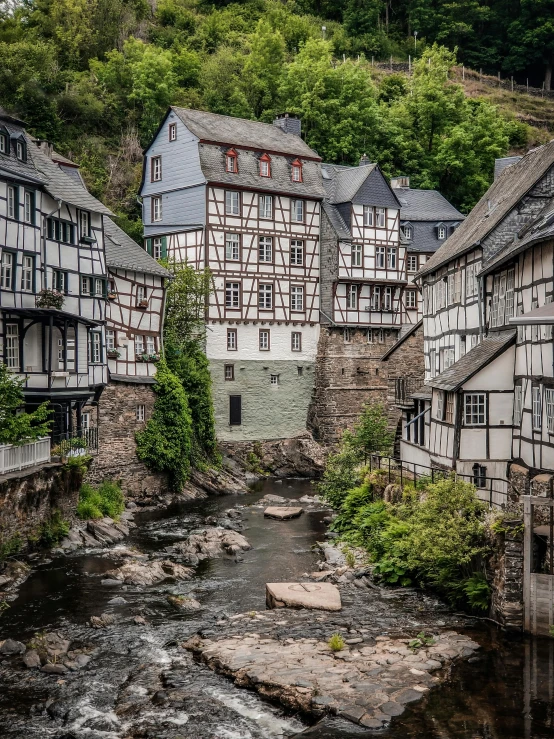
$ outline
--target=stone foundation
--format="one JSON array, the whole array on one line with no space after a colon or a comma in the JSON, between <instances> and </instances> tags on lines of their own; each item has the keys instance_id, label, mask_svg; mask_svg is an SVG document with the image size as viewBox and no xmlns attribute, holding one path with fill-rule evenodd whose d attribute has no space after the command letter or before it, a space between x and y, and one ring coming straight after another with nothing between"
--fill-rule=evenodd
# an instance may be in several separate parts
<instances>
[{"instance_id":1,"label":"stone foundation","mask_svg":"<svg viewBox=\"0 0 554 739\"><path fill-rule=\"evenodd\" d=\"M504 628L514 630L522 630L523 626L523 523L521 519L515 518L503 522L504 533L497 537L497 554L490 564L493 574L491 608L491 617L500 623Z\"/></svg>"},{"instance_id":2,"label":"stone foundation","mask_svg":"<svg viewBox=\"0 0 554 739\"><path fill-rule=\"evenodd\" d=\"M59 511L62 517L70 522L75 519L78 494L81 483L81 475L73 470L68 470L60 463L53 463L38 467L34 467L24 471L11 473L0 477L0 544L10 542L16 535L23 540L37 533L42 523L48 520L55 511Z\"/></svg>"},{"instance_id":3,"label":"stone foundation","mask_svg":"<svg viewBox=\"0 0 554 739\"><path fill-rule=\"evenodd\" d=\"M236 467L236 471L245 470L255 475L264 475L268 474L278 477L303 477L312 478L321 476L324 470L326 455L326 450L313 440L309 432L295 438L271 441L253 442L224 442L219 445L227 458L227 462Z\"/></svg>"},{"instance_id":4,"label":"stone foundation","mask_svg":"<svg viewBox=\"0 0 554 739\"><path fill-rule=\"evenodd\" d=\"M120 480L126 496L133 498L145 498L166 493L168 489L167 479L165 475L151 471L137 458L135 436L136 432L144 429L145 424L152 415L155 398L152 384L144 384L120 382L110 382L103 391L97 410L99 441L99 448L86 478L87 482L96 484L107 478ZM138 421L136 417L138 405L145 406L145 421Z\"/></svg>"}]
</instances>

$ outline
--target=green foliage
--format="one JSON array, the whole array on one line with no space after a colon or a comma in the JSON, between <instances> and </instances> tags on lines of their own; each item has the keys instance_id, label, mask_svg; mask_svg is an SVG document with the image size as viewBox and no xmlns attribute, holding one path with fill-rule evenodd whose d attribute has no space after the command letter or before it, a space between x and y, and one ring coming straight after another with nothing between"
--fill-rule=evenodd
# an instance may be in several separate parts
<instances>
[{"instance_id":1,"label":"green foliage","mask_svg":"<svg viewBox=\"0 0 554 739\"><path fill-rule=\"evenodd\" d=\"M422 491L411 488L405 490L402 501L396 505L373 499L372 485L366 481L342 497L334 527L345 540L365 548L374 564L374 572L384 583L406 585L416 583L433 588L456 604L469 606L477 610L487 609L490 596L490 588L484 575L484 564L492 552L487 535L484 505L477 499L473 486L450 477L426 486Z\"/></svg>"},{"instance_id":2,"label":"green foliage","mask_svg":"<svg viewBox=\"0 0 554 739\"><path fill-rule=\"evenodd\" d=\"M125 507L124 495L119 484L110 480L105 480L96 488L87 483L82 485L79 492L79 499L77 507L77 513L78 517L85 520L90 519L96 519L107 516L115 520L117 520Z\"/></svg>"},{"instance_id":3,"label":"green foliage","mask_svg":"<svg viewBox=\"0 0 554 739\"><path fill-rule=\"evenodd\" d=\"M339 509L350 489L361 482L360 471L360 461L358 453L349 442L350 432L344 432L338 453L329 455L322 480L317 484L318 492L335 508Z\"/></svg>"},{"instance_id":4,"label":"green foliage","mask_svg":"<svg viewBox=\"0 0 554 739\"><path fill-rule=\"evenodd\" d=\"M393 434L387 429L388 421L385 411L382 405L377 403L366 403L363 408L360 419L355 427L352 442L354 448L364 455L369 455L377 452L385 455L390 454L392 450Z\"/></svg>"},{"instance_id":5,"label":"green foliage","mask_svg":"<svg viewBox=\"0 0 554 739\"><path fill-rule=\"evenodd\" d=\"M35 440L41 437L48 436L52 422L49 418L52 412L47 401L39 405L37 409L31 412L20 412L24 405L24 398L22 390L25 380L16 377L10 372L4 363L0 363L0 444L22 444L26 442Z\"/></svg>"},{"instance_id":6,"label":"green foliage","mask_svg":"<svg viewBox=\"0 0 554 739\"><path fill-rule=\"evenodd\" d=\"M432 646L435 642L432 636L426 636L425 632L421 632L417 634L417 637L409 641L408 646L415 654L420 649L428 646Z\"/></svg>"},{"instance_id":7,"label":"green foliage","mask_svg":"<svg viewBox=\"0 0 554 739\"><path fill-rule=\"evenodd\" d=\"M190 470L193 442L192 419L186 393L179 378L168 367L164 359L158 363L154 389L156 396L153 413L144 430L136 433L137 455L150 469L168 474L171 487L176 490L180 489L187 479Z\"/></svg>"},{"instance_id":8,"label":"green foliage","mask_svg":"<svg viewBox=\"0 0 554 739\"><path fill-rule=\"evenodd\" d=\"M77 456L72 456L68 457L64 466L68 470L74 472L82 477L86 474L90 462L92 458L90 455L79 455Z\"/></svg>"},{"instance_id":9,"label":"green foliage","mask_svg":"<svg viewBox=\"0 0 554 739\"><path fill-rule=\"evenodd\" d=\"M343 638L339 633L336 633L331 636L327 642L329 647L333 652L337 652L342 650L346 646L345 642Z\"/></svg>"},{"instance_id":10,"label":"green foliage","mask_svg":"<svg viewBox=\"0 0 554 739\"><path fill-rule=\"evenodd\" d=\"M35 532L29 538L29 542L37 547L43 547L50 548L56 545L69 533L70 525L68 521L63 518L61 512L55 508L49 517L43 521Z\"/></svg>"},{"instance_id":11,"label":"green foliage","mask_svg":"<svg viewBox=\"0 0 554 739\"><path fill-rule=\"evenodd\" d=\"M23 541L20 535L16 533L16 534L7 539L0 538L0 563L9 558L19 553L23 546Z\"/></svg>"}]
</instances>

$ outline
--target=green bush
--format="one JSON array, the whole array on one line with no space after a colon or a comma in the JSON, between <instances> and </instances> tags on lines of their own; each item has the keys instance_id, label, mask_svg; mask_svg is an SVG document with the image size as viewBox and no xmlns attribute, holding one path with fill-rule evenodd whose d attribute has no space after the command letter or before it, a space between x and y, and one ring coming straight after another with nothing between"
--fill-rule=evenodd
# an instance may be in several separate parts
<instances>
[{"instance_id":1,"label":"green bush","mask_svg":"<svg viewBox=\"0 0 554 739\"><path fill-rule=\"evenodd\" d=\"M124 509L125 505L123 493L119 485L113 481L104 480L97 489L91 485L86 483L81 486L79 496L79 501L77 507L77 513L78 517L85 520L101 518L107 516L113 519L117 520Z\"/></svg>"},{"instance_id":2,"label":"green bush","mask_svg":"<svg viewBox=\"0 0 554 739\"><path fill-rule=\"evenodd\" d=\"M30 543L38 547L52 547L56 545L69 533L70 525L68 521L63 518L61 512L56 509L52 513L39 527L33 535L29 537Z\"/></svg>"}]
</instances>

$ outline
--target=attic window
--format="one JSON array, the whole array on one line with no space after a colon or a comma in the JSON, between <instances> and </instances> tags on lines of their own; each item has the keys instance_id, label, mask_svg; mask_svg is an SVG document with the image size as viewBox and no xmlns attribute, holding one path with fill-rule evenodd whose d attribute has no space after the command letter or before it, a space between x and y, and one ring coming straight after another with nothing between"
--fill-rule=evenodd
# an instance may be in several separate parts
<instances>
[{"instance_id":1,"label":"attic window","mask_svg":"<svg viewBox=\"0 0 554 739\"><path fill-rule=\"evenodd\" d=\"M5 132L0 131L0 153L4 154L8 153L8 138Z\"/></svg>"},{"instance_id":2,"label":"attic window","mask_svg":"<svg viewBox=\"0 0 554 739\"><path fill-rule=\"evenodd\" d=\"M16 155L18 160L22 161L26 161L27 158L26 153L26 146L24 141L20 139L16 143Z\"/></svg>"},{"instance_id":3,"label":"attic window","mask_svg":"<svg viewBox=\"0 0 554 739\"><path fill-rule=\"evenodd\" d=\"M271 159L268 154L263 154L260 160L260 176L265 177L271 177Z\"/></svg>"},{"instance_id":4,"label":"attic window","mask_svg":"<svg viewBox=\"0 0 554 739\"><path fill-rule=\"evenodd\" d=\"M406 224L403 228L404 236L407 240L411 240L412 238L412 227Z\"/></svg>"},{"instance_id":5,"label":"attic window","mask_svg":"<svg viewBox=\"0 0 554 739\"><path fill-rule=\"evenodd\" d=\"M235 150L231 149L226 154L226 171L229 173L238 173L238 159L237 154Z\"/></svg>"},{"instance_id":6,"label":"attic window","mask_svg":"<svg viewBox=\"0 0 554 739\"><path fill-rule=\"evenodd\" d=\"M445 226L439 226L437 231L439 240L445 240L447 235Z\"/></svg>"},{"instance_id":7,"label":"attic window","mask_svg":"<svg viewBox=\"0 0 554 739\"><path fill-rule=\"evenodd\" d=\"M168 134L170 143L171 142L175 141L177 138L177 127L176 123L170 123L168 129Z\"/></svg>"},{"instance_id":8,"label":"attic window","mask_svg":"<svg viewBox=\"0 0 554 739\"><path fill-rule=\"evenodd\" d=\"M301 160L297 159L293 161L291 166L292 170L291 176L293 182L303 182L302 169L302 165Z\"/></svg>"}]
</instances>

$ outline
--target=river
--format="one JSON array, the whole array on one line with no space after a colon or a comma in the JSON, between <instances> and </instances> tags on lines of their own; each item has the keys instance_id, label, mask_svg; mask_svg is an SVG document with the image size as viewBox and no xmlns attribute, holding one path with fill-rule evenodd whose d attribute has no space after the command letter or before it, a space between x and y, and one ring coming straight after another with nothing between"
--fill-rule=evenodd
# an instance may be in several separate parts
<instances>
[{"instance_id":1,"label":"river","mask_svg":"<svg viewBox=\"0 0 554 739\"><path fill-rule=\"evenodd\" d=\"M287 523L263 518L263 508L250 507L268 492L296 499L314 491L308 481L267 481L249 495L216 497L136 514L137 527L123 544L108 551L86 551L40 563L22 587L18 597L0 619L0 640L9 637L27 642L38 632L57 630L75 643L93 647L91 663L81 671L56 677L20 667L16 658L0 661L0 737L10 739L258 739L299 736L327 739L376 735L331 718L311 728L306 717L294 716L211 672L178 645L199 630L208 635L222 617L265 609L265 583L300 579L304 573L314 571L319 556L312 546L325 537L324 511L309 512ZM432 596L414 591L392 590L382 597L376 594L369 617L383 632L422 625L429 629L453 626L483 645L478 657L452 667L444 683L377 735L386 739L534 739L554 737L554 641L525 638L509 638L490 626L457 617ZM116 592L101 585L101 575L122 561L117 549L132 547L144 553L157 553L205 524L207 517L218 519L233 505L246 506L243 533L253 547L239 557L227 557L201 562L192 581L148 587L124 586ZM180 614L167 601L167 595L193 595L203 605L200 613ZM157 686L180 690L180 704L159 706L151 697ZM96 631L87 626L90 616L108 612L118 617L110 628ZM146 618L147 626L137 626L132 619L138 614ZM109 604L115 595L125 598L124 605Z\"/></svg>"}]
</instances>

